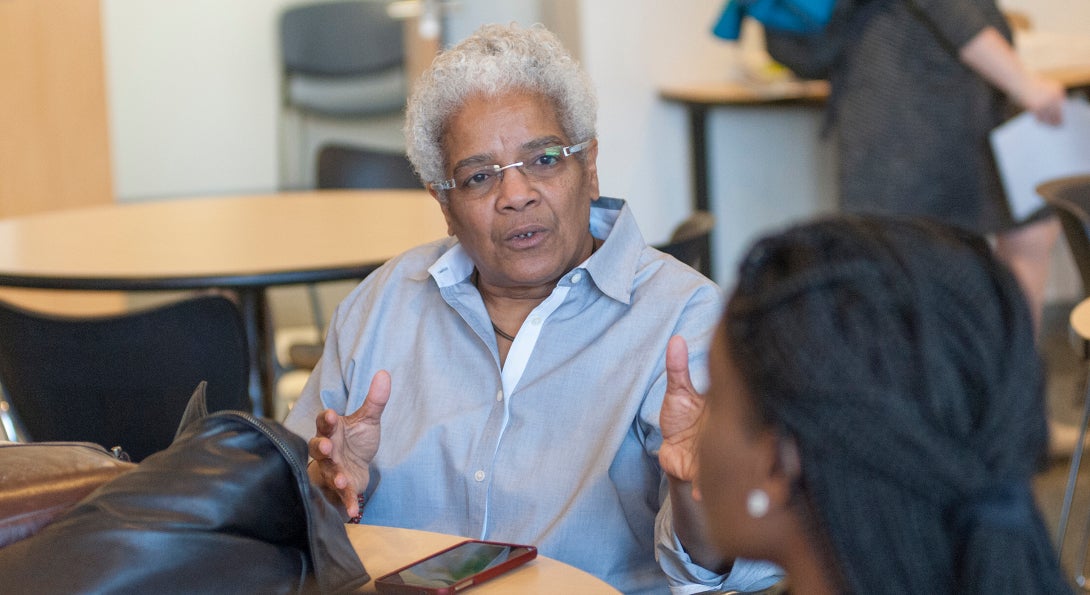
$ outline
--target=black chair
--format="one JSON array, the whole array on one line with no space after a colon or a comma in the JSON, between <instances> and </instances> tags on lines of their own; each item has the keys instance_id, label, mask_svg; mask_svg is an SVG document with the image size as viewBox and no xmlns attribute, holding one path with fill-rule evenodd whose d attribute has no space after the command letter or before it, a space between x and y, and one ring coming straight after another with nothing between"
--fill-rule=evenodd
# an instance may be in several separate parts
<instances>
[{"instance_id":1,"label":"black chair","mask_svg":"<svg viewBox=\"0 0 1090 595\"><path fill-rule=\"evenodd\" d=\"M419 188L423 186L406 155L402 153L387 152L365 147L336 144L330 144L322 147L318 154L317 165L317 187L326 189L347 188L365 189L386 188L401 188L408 189Z\"/></svg>"},{"instance_id":2,"label":"black chair","mask_svg":"<svg viewBox=\"0 0 1090 595\"><path fill-rule=\"evenodd\" d=\"M1053 210L1060 220L1064 235L1079 273L1083 288L1083 296L1090 296L1090 174L1059 178L1048 181L1038 186L1036 191Z\"/></svg>"},{"instance_id":3,"label":"black chair","mask_svg":"<svg viewBox=\"0 0 1090 595\"><path fill-rule=\"evenodd\" d=\"M1064 236L1081 279L1084 300L1090 296L1090 175L1056 178L1039 185L1035 190L1052 209L1060 220ZM1087 431L1090 424L1090 391L1085 397L1084 409L1075 448L1072 457L1057 533L1057 549L1062 553L1081 462ZM1090 361L1090 337L1083 328L1072 324L1072 339L1083 361ZM1090 524L1088 524L1081 539L1079 556L1076 560L1085 561L1090 538ZM1088 581L1083 572L1084 565L1080 563L1075 579L1080 586Z\"/></svg>"},{"instance_id":4,"label":"black chair","mask_svg":"<svg viewBox=\"0 0 1090 595\"><path fill-rule=\"evenodd\" d=\"M399 110L404 106L406 88L402 24L388 15L385 2L362 0L341 0L337 1L304 3L286 8L280 17L280 46L284 78L284 100L286 104L329 116L354 117Z\"/></svg>"},{"instance_id":5,"label":"black chair","mask_svg":"<svg viewBox=\"0 0 1090 595\"><path fill-rule=\"evenodd\" d=\"M37 441L88 441L110 448L119 445L135 462L170 445L189 399L201 382L206 380L209 409L253 410L247 393L249 368L246 338L240 313L233 301L218 295L204 295L141 311L94 317L64 317L35 312L0 302L0 386L13 411L17 427L26 432L19 439Z\"/></svg>"},{"instance_id":6,"label":"black chair","mask_svg":"<svg viewBox=\"0 0 1090 595\"><path fill-rule=\"evenodd\" d=\"M300 170L305 170L311 160L310 145L307 141L307 125L314 118L334 121L339 124L347 122L370 123L389 135L391 129L400 139L401 113L406 103L408 83L404 67L403 24L388 14L385 2L362 0L339 0L303 3L287 7L280 16L279 39L282 74L281 99L285 112L291 111L299 116L299 148L293 153L285 140L282 147L285 158L291 158ZM327 132L324 137L341 135Z\"/></svg>"},{"instance_id":7,"label":"black chair","mask_svg":"<svg viewBox=\"0 0 1090 595\"><path fill-rule=\"evenodd\" d=\"M669 241L665 244L654 246L659 250L671 255L699 271L710 279L712 275L710 264L710 237L715 225L715 219L713 214L707 211L698 210L693 213L676 227Z\"/></svg>"}]
</instances>

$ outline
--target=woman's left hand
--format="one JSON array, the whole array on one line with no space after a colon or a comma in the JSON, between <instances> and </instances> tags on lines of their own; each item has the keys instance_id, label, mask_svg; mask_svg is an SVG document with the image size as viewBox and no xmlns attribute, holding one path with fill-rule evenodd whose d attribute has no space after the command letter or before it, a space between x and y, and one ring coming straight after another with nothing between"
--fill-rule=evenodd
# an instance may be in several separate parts
<instances>
[{"instance_id":1,"label":"woman's left hand","mask_svg":"<svg viewBox=\"0 0 1090 595\"><path fill-rule=\"evenodd\" d=\"M674 336L669 341L666 352L667 385L660 415L660 425L663 436L663 442L659 454L660 466L671 478L690 483L696 475L695 446L705 400L693 387L689 373L687 344L681 336Z\"/></svg>"}]
</instances>

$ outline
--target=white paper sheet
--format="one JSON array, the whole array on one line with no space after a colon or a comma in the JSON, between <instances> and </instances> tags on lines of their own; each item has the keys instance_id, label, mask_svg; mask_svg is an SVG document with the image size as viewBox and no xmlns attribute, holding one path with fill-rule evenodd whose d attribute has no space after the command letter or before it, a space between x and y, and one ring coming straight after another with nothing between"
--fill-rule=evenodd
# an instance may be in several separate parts
<instances>
[{"instance_id":1,"label":"white paper sheet","mask_svg":"<svg viewBox=\"0 0 1090 595\"><path fill-rule=\"evenodd\" d=\"M1073 98L1066 101L1063 114L1063 125L1056 127L1041 123L1030 113L1023 113L994 129L989 136L1013 216L1018 221L1024 220L1045 205L1035 190L1036 186L1048 180L1073 175L1090 174L1090 105L1085 98Z\"/></svg>"}]
</instances>

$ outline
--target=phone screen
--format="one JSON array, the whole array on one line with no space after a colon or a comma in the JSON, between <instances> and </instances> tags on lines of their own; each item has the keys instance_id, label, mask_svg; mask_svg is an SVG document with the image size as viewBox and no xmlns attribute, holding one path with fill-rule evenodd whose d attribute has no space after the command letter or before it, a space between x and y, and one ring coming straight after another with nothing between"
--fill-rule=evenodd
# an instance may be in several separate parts
<instances>
[{"instance_id":1,"label":"phone screen","mask_svg":"<svg viewBox=\"0 0 1090 595\"><path fill-rule=\"evenodd\" d=\"M529 547L482 542L470 541L423 560L400 571L396 575L404 585L423 587L448 587L489 569L494 568L514 558L524 556L534 549Z\"/></svg>"}]
</instances>

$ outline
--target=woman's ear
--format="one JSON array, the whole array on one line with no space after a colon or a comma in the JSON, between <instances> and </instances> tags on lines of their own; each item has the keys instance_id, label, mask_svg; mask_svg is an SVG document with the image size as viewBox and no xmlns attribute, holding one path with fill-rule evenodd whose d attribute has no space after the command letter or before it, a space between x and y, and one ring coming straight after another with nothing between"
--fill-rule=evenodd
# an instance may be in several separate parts
<instances>
[{"instance_id":1,"label":"woman's ear","mask_svg":"<svg viewBox=\"0 0 1090 595\"><path fill-rule=\"evenodd\" d=\"M788 505L795 487L801 477L801 461L796 440L791 435L776 433L775 459L772 469L770 485L770 500L775 504L785 509Z\"/></svg>"},{"instance_id":2,"label":"woman's ear","mask_svg":"<svg viewBox=\"0 0 1090 595\"><path fill-rule=\"evenodd\" d=\"M789 504L794 486L801 474L801 465L797 445L793 438L768 429L758 439L760 448L756 450L758 481L762 490L766 492L769 498L770 511L785 510Z\"/></svg>"},{"instance_id":3,"label":"woman's ear","mask_svg":"<svg viewBox=\"0 0 1090 595\"><path fill-rule=\"evenodd\" d=\"M584 161L586 170L585 184L586 183L585 191L591 198L591 202L596 201L599 197L599 184L597 168L598 141L595 137L585 151Z\"/></svg>"},{"instance_id":4,"label":"woman's ear","mask_svg":"<svg viewBox=\"0 0 1090 595\"><path fill-rule=\"evenodd\" d=\"M449 202L439 197L434 190L429 190L436 198L439 203L447 225L447 230L448 236L453 236L455 235L453 226L452 217L450 210Z\"/></svg>"}]
</instances>

